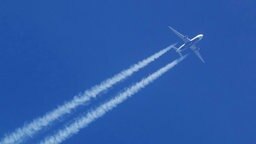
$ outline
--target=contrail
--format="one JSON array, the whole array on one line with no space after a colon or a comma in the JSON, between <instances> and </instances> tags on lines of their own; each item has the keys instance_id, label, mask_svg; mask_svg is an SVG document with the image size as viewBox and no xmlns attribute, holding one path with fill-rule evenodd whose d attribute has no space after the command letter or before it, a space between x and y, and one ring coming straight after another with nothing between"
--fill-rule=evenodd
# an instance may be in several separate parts
<instances>
[{"instance_id":1,"label":"contrail","mask_svg":"<svg viewBox=\"0 0 256 144\"><path fill-rule=\"evenodd\" d=\"M36 119L20 128L18 128L13 132L9 134L6 135L0 142L0 144L18 144L22 142L26 139L33 136L45 127L49 125L60 118L62 116L71 112L72 110L88 101L92 98L94 98L101 93L119 82L125 79L149 64L157 59L170 50L173 46L174 45L170 45L170 46L162 50L143 60L133 65L129 68L120 72L112 77L107 79L99 84L87 90L82 94L78 96L76 96L71 100L67 102L53 110L47 113L43 116Z\"/></svg>"},{"instance_id":2,"label":"contrail","mask_svg":"<svg viewBox=\"0 0 256 144\"><path fill-rule=\"evenodd\" d=\"M184 59L186 56L180 58L173 61L147 77L136 83L112 99L101 105L94 110L89 112L83 117L81 117L69 125L62 129L52 136L47 137L39 144L58 144L64 141L73 135L77 133L83 128L87 126L92 122L101 117L109 111L116 107L119 103L120 104L133 95L140 91L140 90L148 85L172 68Z\"/></svg>"}]
</instances>

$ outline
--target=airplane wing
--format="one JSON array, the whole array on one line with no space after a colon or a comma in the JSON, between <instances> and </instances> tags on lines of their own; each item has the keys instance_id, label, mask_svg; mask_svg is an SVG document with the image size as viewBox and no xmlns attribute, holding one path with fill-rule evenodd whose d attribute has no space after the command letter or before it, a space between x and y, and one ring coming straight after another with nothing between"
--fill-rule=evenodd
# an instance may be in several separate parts
<instances>
[{"instance_id":1,"label":"airplane wing","mask_svg":"<svg viewBox=\"0 0 256 144\"><path fill-rule=\"evenodd\" d=\"M170 26L169 27L178 37L182 39L185 43L190 41L190 39L186 36L184 36L184 35L180 33L176 30Z\"/></svg>"},{"instance_id":2,"label":"airplane wing","mask_svg":"<svg viewBox=\"0 0 256 144\"><path fill-rule=\"evenodd\" d=\"M197 57L204 63L205 63L205 62L201 55L199 51L199 47L198 49L194 44L192 47L191 45L191 48Z\"/></svg>"}]
</instances>

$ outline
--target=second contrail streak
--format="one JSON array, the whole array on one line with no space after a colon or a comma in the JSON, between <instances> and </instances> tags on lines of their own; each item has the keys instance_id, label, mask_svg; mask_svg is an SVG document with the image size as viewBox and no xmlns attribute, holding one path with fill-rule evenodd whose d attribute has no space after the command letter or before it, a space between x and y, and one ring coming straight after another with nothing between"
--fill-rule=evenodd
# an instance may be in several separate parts
<instances>
[{"instance_id":1,"label":"second contrail streak","mask_svg":"<svg viewBox=\"0 0 256 144\"><path fill-rule=\"evenodd\" d=\"M17 129L12 133L5 136L0 142L0 144L17 144L23 142L25 139L33 136L45 127L57 120L64 115L69 113L73 110L80 105L81 105L88 101L92 98L94 98L101 93L119 82L125 79L149 64L157 59L167 52L171 49L173 45L170 46L137 63L133 65L128 69L124 70L112 77L108 79L86 91L81 95L75 97L70 101L67 102L53 110L47 113L43 116L33 120L31 123L26 124L22 127Z\"/></svg>"},{"instance_id":2,"label":"second contrail streak","mask_svg":"<svg viewBox=\"0 0 256 144\"><path fill-rule=\"evenodd\" d=\"M136 83L127 89L123 92L117 95L117 96L96 108L95 110L88 112L85 116L80 118L64 128L60 130L55 134L52 136L47 137L40 143L43 144L58 144L64 141L73 135L77 133L83 128L87 126L92 122L101 117L109 111L116 107L119 103L120 104L133 95L140 91L140 90L148 85L172 68L184 59L186 56L180 58L173 61L147 77Z\"/></svg>"}]
</instances>

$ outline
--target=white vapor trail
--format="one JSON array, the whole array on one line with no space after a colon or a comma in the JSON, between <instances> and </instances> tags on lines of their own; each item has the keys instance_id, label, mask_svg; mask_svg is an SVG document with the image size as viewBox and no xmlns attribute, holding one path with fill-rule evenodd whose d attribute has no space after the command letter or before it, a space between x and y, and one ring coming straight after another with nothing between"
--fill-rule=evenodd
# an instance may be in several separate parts
<instances>
[{"instance_id":1,"label":"white vapor trail","mask_svg":"<svg viewBox=\"0 0 256 144\"><path fill-rule=\"evenodd\" d=\"M112 99L101 105L94 110L89 112L84 116L79 118L69 125L58 131L58 132L51 136L45 138L40 144L58 144L64 141L73 135L77 133L83 128L87 126L92 122L101 117L109 111L116 107L119 103L120 104L133 95L140 91L140 90L148 85L172 68L184 59L186 56L175 60L160 69L147 77L136 83Z\"/></svg>"},{"instance_id":2,"label":"white vapor trail","mask_svg":"<svg viewBox=\"0 0 256 144\"><path fill-rule=\"evenodd\" d=\"M88 101L92 98L94 98L101 93L119 82L125 79L149 64L157 59L170 50L173 46L174 45L170 45L170 46L162 50L143 60L133 65L129 68L120 72L112 77L107 79L99 84L87 90L82 94L78 96L76 96L71 100L67 102L53 110L27 124L26 124L22 127L18 128L13 132L9 134L6 135L0 142L0 144L18 144L25 141L28 138L32 137L45 127L51 124L57 120L64 115L69 113L73 110L80 105L81 105Z\"/></svg>"}]
</instances>

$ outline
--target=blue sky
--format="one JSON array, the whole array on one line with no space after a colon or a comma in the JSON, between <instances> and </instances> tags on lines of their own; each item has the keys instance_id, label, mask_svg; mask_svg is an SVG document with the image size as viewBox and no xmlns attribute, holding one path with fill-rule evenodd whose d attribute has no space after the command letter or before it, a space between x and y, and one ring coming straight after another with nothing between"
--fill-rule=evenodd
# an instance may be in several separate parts
<instances>
[{"instance_id":1,"label":"blue sky","mask_svg":"<svg viewBox=\"0 0 256 144\"><path fill-rule=\"evenodd\" d=\"M113 0L95 1L89 0L85 1L79 0L70 1L64 0L52 1L48 0L40 1L27 0L23 1L13 0L1 0L0 5L0 110L1 115L0 124L0 133L1 137L6 133L53 109L64 102L71 99L75 95L113 75L144 58L175 42L181 42L166 26L172 26L181 32L191 37L201 33L205 35L203 40L198 44L207 64L202 64L193 54L165 75L127 101L68 140L64 143L83 143L88 142L93 144L108 143L118 144L165 143L173 143L180 144L193 143L200 144L255 143L256 124L255 109L256 70L255 43L256 37L255 0L220 0L210 1L196 0L192 1L178 0L140 0L121 1ZM158 69L174 59L174 52L168 54L123 83L118 86L102 97L109 98L123 88L130 85Z\"/></svg>"}]
</instances>

